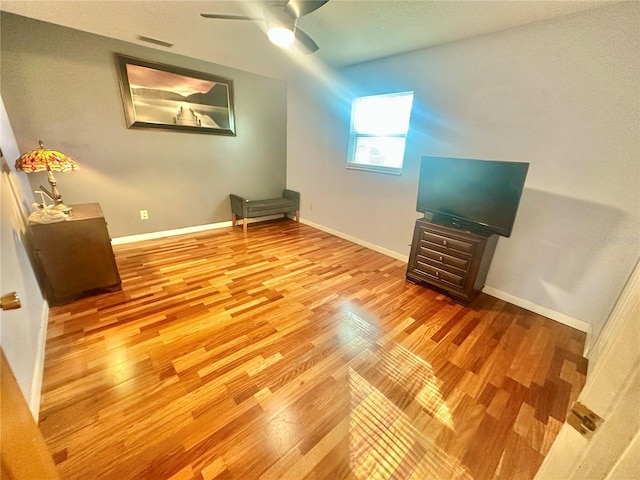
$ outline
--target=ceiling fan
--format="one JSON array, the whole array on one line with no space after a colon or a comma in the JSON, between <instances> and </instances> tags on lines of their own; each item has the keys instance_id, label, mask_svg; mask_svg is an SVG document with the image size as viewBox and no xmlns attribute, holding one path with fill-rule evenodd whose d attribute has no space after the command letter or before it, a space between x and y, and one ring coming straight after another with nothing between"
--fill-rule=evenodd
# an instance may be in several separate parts
<instances>
[{"instance_id":1,"label":"ceiling fan","mask_svg":"<svg viewBox=\"0 0 640 480\"><path fill-rule=\"evenodd\" d=\"M272 43L281 46L291 46L295 41L297 46L307 53L312 53L320 49L314 40L296 26L297 19L314 11L326 4L329 0L267 0L263 2L263 17L206 13L201 13L202 17L215 19L264 21L267 30L267 34Z\"/></svg>"}]
</instances>

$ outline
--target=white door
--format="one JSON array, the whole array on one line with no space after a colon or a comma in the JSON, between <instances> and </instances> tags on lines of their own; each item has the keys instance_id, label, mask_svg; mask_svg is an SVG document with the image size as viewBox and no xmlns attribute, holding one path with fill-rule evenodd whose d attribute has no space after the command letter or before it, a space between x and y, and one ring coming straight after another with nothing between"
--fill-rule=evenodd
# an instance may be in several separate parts
<instances>
[{"instance_id":1,"label":"white door","mask_svg":"<svg viewBox=\"0 0 640 480\"><path fill-rule=\"evenodd\" d=\"M21 389L31 409L33 415L37 420L39 407L48 311L23 242L26 230L26 219L33 203L33 196L25 172L16 173L13 165L20 155L3 102L0 96L0 165L1 169L0 188L0 296L16 291L23 305L20 309L5 311L0 310L0 343Z\"/></svg>"},{"instance_id":2,"label":"white door","mask_svg":"<svg viewBox=\"0 0 640 480\"><path fill-rule=\"evenodd\" d=\"M583 480L598 479L608 479L623 480L640 479L640 263L638 263L610 316L603 332L590 358L590 368L585 386L577 400L604 420L588 441L566 422L543 463L536 477L540 480L577 479Z\"/></svg>"}]
</instances>

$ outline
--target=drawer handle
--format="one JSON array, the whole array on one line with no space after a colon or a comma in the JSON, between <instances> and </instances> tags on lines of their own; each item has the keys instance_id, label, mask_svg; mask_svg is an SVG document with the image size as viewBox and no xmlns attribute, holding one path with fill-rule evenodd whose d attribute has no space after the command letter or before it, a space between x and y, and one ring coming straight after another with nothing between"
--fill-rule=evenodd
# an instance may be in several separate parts
<instances>
[{"instance_id":1,"label":"drawer handle","mask_svg":"<svg viewBox=\"0 0 640 480\"><path fill-rule=\"evenodd\" d=\"M2 296L0 299L0 310L8 310L17 309L21 307L21 303L19 297L15 291Z\"/></svg>"},{"instance_id":2,"label":"drawer handle","mask_svg":"<svg viewBox=\"0 0 640 480\"><path fill-rule=\"evenodd\" d=\"M436 277L439 277L439 272L436 271L435 274Z\"/></svg>"},{"instance_id":3,"label":"drawer handle","mask_svg":"<svg viewBox=\"0 0 640 480\"><path fill-rule=\"evenodd\" d=\"M443 263L443 257L441 256L439 256L439 261Z\"/></svg>"},{"instance_id":4,"label":"drawer handle","mask_svg":"<svg viewBox=\"0 0 640 480\"><path fill-rule=\"evenodd\" d=\"M447 246L447 241L445 240L443 240L443 246L447 247L445 246Z\"/></svg>"}]
</instances>

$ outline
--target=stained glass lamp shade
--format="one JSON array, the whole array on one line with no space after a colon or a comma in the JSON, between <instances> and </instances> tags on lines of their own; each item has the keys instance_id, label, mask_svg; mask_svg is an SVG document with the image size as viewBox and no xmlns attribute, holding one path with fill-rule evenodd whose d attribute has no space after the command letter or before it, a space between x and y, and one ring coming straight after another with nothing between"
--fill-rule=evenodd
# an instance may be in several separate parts
<instances>
[{"instance_id":1,"label":"stained glass lamp shade","mask_svg":"<svg viewBox=\"0 0 640 480\"><path fill-rule=\"evenodd\" d=\"M54 208L64 211L70 211L70 209L63 204L62 197L56 186L56 181L52 172L64 172L78 170L79 168L75 161L70 157L65 154L55 150L48 149L44 147L42 141L39 141L40 147L22 155L16 162L15 166L16 170L31 173L46 171L51 188L51 192L42 186L39 187L51 198L54 203Z\"/></svg>"}]
</instances>

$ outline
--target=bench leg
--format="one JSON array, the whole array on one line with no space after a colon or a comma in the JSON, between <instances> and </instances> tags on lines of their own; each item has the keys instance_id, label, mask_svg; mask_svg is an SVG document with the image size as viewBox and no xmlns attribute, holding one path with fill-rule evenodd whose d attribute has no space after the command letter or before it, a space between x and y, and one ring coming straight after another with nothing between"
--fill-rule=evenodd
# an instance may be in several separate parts
<instances>
[{"instance_id":1,"label":"bench leg","mask_svg":"<svg viewBox=\"0 0 640 480\"><path fill-rule=\"evenodd\" d=\"M296 210L295 215L295 221L299 223L299 210Z\"/></svg>"},{"instance_id":2,"label":"bench leg","mask_svg":"<svg viewBox=\"0 0 640 480\"><path fill-rule=\"evenodd\" d=\"M236 227L237 221L236 214L234 213L232 213L232 226Z\"/></svg>"},{"instance_id":3,"label":"bench leg","mask_svg":"<svg viewBox=\"0 0 640 480\"><path fill-rule=\"evenodd\" d=\"M247 217L243 218L243 233L247 233L247 218L245 218Z\"/></svg>"}]
</instances>

